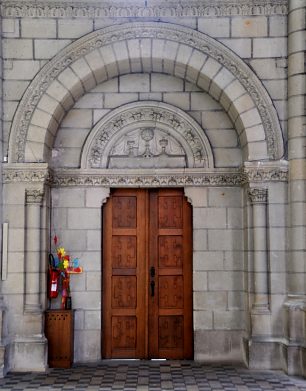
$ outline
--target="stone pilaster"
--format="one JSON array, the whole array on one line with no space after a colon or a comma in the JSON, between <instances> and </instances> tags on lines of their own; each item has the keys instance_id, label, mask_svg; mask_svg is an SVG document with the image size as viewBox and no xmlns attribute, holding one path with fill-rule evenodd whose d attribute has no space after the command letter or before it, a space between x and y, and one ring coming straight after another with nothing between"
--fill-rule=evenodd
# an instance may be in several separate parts
<instances>
[{"instance_id":1,"label":"stone pilaster","mask_svg":"<svg viewBox=\"0 0 306 391\"><path fill-rule=\"evenodd\" d=\"M25 312L34 313L41 312L40 293L40 279L41 241L41 208L44 195L44 191L41 189L26 189L26 224L27 228L26 235L26 250L25 281L25 297L24 308Z\"/></svg>"},{"instance_id":2,"label":"stone pilaster","mask_svg":"<svg viewBox=\"0 0 306 391\"><path fill-rule=\"evenodd\" d=\"M306 127L305 104L306 85L305 62L305 57L306 43L305 39L306 31L306 7L305 0L289 0L288 29L288 139L289 179L290 225L289 244L290 248L289 261L289 294L294 295L306 295L305 277L306 255L306 201L305 197L306 191Z\"/></svg>"},{"instance_id":3,"label":"stone pilaster","mask_svg":"<svg viewBox=\"0 0 306 391\"><path fill-rule=\"evenodd\" d=\"M268 193L266 188L253 188L248 190L248 194L253 208L253 242L254 248L253 247L254 262L254 295L253 312L267 312L269 309L269 292L268 275L269 271L267 245L267 216L266 207L268 199Z\"/></svg>"}]
</instances>

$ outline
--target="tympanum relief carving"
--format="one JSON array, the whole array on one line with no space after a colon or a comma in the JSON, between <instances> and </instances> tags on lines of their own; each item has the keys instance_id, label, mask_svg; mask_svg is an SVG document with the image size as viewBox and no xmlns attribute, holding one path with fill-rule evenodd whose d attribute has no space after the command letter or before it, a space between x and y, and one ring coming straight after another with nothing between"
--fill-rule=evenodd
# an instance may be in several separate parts
<instances>
[{"instance_id":1,"label":"tympanum relief carving","mask_svg":"<svg viewBox=\"0 0 306 391\"><path fill-rule=\"evenodd\" d=\"M109 168L126 169L163 168L214 168L213 156L210 144L205 132L194 119L180 109L165 103L150 101L129 103L113 110L102 118L91 131L83 147L81 163L81 168L102 169Z\"/></svg>"},{"instance_id":2,"label":"tympanum relief carving","mask_svg":"<svg viewBox=\"0 0 306 391\"><path fill-rule=\"evenodd\" d=\"M126 134L117 141L113 147L109 156L107 168L184 168L187 166L186 161L186 155L183 148L177 140L166 132L152 127L147 127L131 131Z\"/></svg>"}]
</instances>

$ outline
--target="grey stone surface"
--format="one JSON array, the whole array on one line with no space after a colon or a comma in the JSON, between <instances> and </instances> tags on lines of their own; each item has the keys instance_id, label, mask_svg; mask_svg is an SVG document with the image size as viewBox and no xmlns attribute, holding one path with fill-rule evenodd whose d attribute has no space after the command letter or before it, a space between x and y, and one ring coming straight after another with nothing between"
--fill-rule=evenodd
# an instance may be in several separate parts
<instances>
[{"instance_id":1,"label":"grey stone surface","mask_svg":"<svg viewBox=\"0 0 306 391\"><path fill-rule=\"evenodd\" d=\"M6 308L7 328L2 330L7 341L5 371L46 370L46 342L43 338L42 317L25 314L31 307L46 309L45 273L51 233L56 230L65 248L80 260L85 272L72 278L71 286L75 319L75 362L99 360L101 356L101 276L102 270L101 255L102 205L108 200L110 187L174 186L185 187L185 194L193 209L193 303L195 359L207 362L245 362L253 368L282 368L296 374L303 374L304 310L298 307L303 298L283 308L288 293L305 294L305 137L303 116L305 91L304 62L305 7L303 0L277 4L266 1L259 7L237 1L234 7L226 2L209 7L208 0L194 5L149 1L129 1L118 8L117 1L107 8L104 4L90 5L64 0L43 4L24 2L21 8L7 2L2 3L2 80L3 155L8 153L10 164L4 164L3 222L9 223L7 277L0 282ZM137 170L132 180L127 170L105 171L80 168L84 144L91 136L94 125L110 112L125 104L145 100L154 101L157 106L167 103L191 116L202 129L211 147L214 163L209 169L179 168L162 173L161 169ZM12 165L28 119L30 123L25 139L24 157L29 162L47 162L54 171L41 173L24 163ZM25 189L35 189L38 184L47 191L40 207L26 205ZM265 207L258 207L245 196L248 188L257 189L268 188L268 197ZM281 149L273 158L269 151L289 138L289 175L277 159L286 156ZM107 30L98 36L109 40L107 45L86 35L107 25L113 36L107 38ZM130 134L131 129L112 123L117 128L112 145ZM153 39L139 22L158 24L157 20L163 22ZM197 140L184 128L179 132L189 138L188 145L197 148ZM254 162L250 174L243 164L248 160ZM268 121L267 113L274 112L273 121ZM121 25L131 22L128 33ZM140 117L138 127L148 126ZM182 125L171 119L173 129ZM166 25L172 35L164 36ZM186 178L184 183L179 179L183 172ZM165 131L161 121L155 123ZM276 139L281 124L283 131ZM249 345L249 361L245 358ZM107 131L100 137L108 137ZM160 179L163 173L168 179Z\"/></svg>"}]
</instances>

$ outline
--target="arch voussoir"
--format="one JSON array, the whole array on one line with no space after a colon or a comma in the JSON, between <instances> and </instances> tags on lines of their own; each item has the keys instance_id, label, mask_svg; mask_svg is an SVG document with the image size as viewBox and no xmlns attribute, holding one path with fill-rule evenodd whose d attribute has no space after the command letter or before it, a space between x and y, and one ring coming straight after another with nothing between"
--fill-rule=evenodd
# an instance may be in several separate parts
<instances>
[{"instance_id":1,"label":"arch voussoir","mask_svg":"<svg viewBox=\"0 0 306 391\"><path fill-rule=\"evenodd\" d=\"M276 112L266 91L255 75L236 55L219 43L207 36L190 29L163 23L128 23L120 26L120 32L115 25L92 33L75 42L63 50L42 69L30 85L19 106L12 127L9 149L9 162L37 161L48 160L48 152L52 146L52 140L47 141L47 133L56 135L56 126L62 119L63 109L67 111L82 95L100 83L118 75L137 72L160 72L176 75L196 84L219 101L235 123L244 134L247 144L246 160L250 157L257 158L256 147L252 152L253 144L246 129L260 126L264 129L266 148L266 159L279 159L283 153L283 140ZM26 144L34 141L27 138L30 126L40 126L45 132L44 147L36 148L36 154L25 153L31 149ZM254 106L247 109L259 120L254 123L249 123L248 114L244 113L245 108L239 99L243 95L248 96L247 105L252 99ZM35 123L40 110L49 114L49 120L45 120L41 123ZM46 95L54 99L50 103ZM37 140L37 145L42 142Z\"/></svg>"}]
</instances>

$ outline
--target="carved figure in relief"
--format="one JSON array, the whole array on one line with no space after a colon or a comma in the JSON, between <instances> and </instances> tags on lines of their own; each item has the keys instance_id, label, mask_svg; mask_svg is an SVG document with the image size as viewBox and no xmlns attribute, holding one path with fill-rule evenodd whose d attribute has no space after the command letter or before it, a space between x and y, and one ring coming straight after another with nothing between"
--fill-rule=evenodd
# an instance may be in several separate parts
<instances>
[{"instance_id":1,"label":"carved figure in relief","mask_svg":"<svg viewBox=\"0 0 306 391\"><path fill-rule=\"evenodd\" d=\"M149 127L145 128L142 128L128 132L117 141L113 147L109 156L107 167L112 168L172 168L176 167L185 168L187 165L185 152L179 142L166 132L156 128Z\"/></svg>"}]
</instances>

